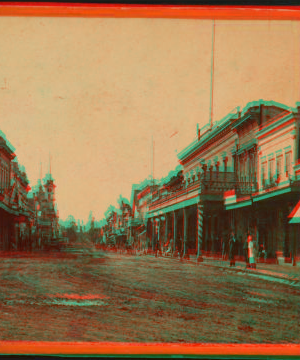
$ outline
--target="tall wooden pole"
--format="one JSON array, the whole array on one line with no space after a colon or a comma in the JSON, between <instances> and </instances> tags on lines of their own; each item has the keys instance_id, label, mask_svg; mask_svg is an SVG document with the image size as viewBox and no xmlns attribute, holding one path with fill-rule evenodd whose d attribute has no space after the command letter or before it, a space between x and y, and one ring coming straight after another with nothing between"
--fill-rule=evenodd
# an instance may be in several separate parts
<instances>
[{"instance_id":1,"label":"tall wooden pole","mask_svg":"<svg viewBox=\"0 0 300 360\"><path fill-rule=\"evenodd\" d=\"M213 20L212 37L212 45L211 64L211 85L210 104L210 119L209 124L210 122L210 128L212 128L213 122L213 99L214 81L214 53L215 35L215 20Z\"/></svg>"}]
</instances>

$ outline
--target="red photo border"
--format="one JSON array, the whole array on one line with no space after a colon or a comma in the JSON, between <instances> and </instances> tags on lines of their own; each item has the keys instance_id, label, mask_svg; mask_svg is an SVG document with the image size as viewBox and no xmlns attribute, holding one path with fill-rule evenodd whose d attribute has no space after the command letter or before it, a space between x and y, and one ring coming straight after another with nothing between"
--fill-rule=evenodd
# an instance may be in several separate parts
<instances>
[{"instance_id":1,"label":"red photo border","mask_svg":"<svg viewBox=\"0 0 300 360\"><path fill-rule=\"evenodd\" d=\"M208 6L138 5L55 3L36 3L0 2L0 16L7 16L82 17L88 18L99 17L130 18L162 18L195 19L238 20L300 20L300 6ZM74 342L0 341L0 354L28 354L91 355L180 355L233 356L295 356L300 357L300 339L298 344L234 344L190 343L186 344L180 343L123 343L101 342Z\"/></svg>"}]
</instances>

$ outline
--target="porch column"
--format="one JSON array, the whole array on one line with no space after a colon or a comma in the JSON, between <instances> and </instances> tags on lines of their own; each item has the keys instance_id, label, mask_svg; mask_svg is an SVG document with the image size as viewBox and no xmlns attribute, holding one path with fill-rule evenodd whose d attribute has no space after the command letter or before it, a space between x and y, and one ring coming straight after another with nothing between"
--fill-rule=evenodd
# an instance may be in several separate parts
<instances>
[{"instance_id":1,"label":"porch column","mask_svg":"<svg viewBox=\"0 0 300 360\"><path fill-rule=\"evenodd\" d=\"M151 228L152 224L150 219L148 219L147 225L146 240L146 250L148 250L149 244L149 242L151 242L149 231L150 233Z\"/></svg>"},{"instance_id":2,"label":"porch column","mask_svg":"<svg viewBox=\"0 0 300 360\"><path fill-rule=\"evenodd\" d=\"M291 225L292 227L291 231L292 239L292 245L291 252L292 262L292 266L296 266L297 264L296 260L297 252L297 243L296 239L298 231L297 233L299 226L298 224L291 224L289 225L291 229Z\"/></svg>"},{"instance_id":3,"label":"porch column","mask_svg":"<svg viewBox=\"0 0 300 360\"><path fill-rule=\"evenodd\" d=\"M160 234L161 230L161 220L162 219L158 218L157 227L157 236L155 244L155 248L156 252L157 250L161 250L161 238Z\"/></svg>"},{"instance_id":4,"label":"porch column","mask_svg":"<svg viewBox=\"0 0 300 360\"><path fill-rule=\"evenodd\" d=\"M259 247L259 218L260 217L256 216L256 244L258 250Z\"/></svg>"},{"instance_id":5,"label":"porch column","mask_svg":"<svg viewBox=\"0 0 300 360\"><path fill-rule=\"evenodd\" d=\"M173 214L173 252L177 251L176 250L176 246L177 230L177 219L176 212L174 209Z\"/></svg>"},{"instance_id":6,"label":"porch column","mask_svg":"<svg viewBox=\"0 0 300 360\"><path fill-rule=\"evenodd\" d=\"M211 255L214 253L215 249L215 243L214 245L215 239L215 215L212 215L211 218L211 225L210 238L211 246L210 251Z\"/></svg>"},{"instance_id":7,"label":"porch column","mask_svg":"<svg viewBox=\"0 0 300 360\"><path fill-rule=\"evenodd\" d=\"M289 248L290 236L288 220L287 215L290 209L288 209L288 211L283 213L283 218L284 232L283 249L283 254L284 258L285 258L289 257ZM269 251L269 246L268 249Z\"/></svg>"},{"instance_id":8,"label":"porch column","mask_svg":"<svg viewBox=\"0 0 300 360\"><path fill-rule=\"evenodd\" d=\"M155 238L155 223L154 218L151 219L152 223L152 240L151 238L152 246L152 250L154 253L155 248L154 244Z\"/></svg>"},{"instance_id":9,"label":"porch column","mask_svg":"<svg viewBox=\"0 0 300 360\"><path fill-rule=\"evenodd\" d=\"M33 238L32 233L32 227L30 223L28 223L28 234L29 232L28 237L29 245L29 249L31 252L33 248L32 244L33 246L32 241Z\"/></svg>"},{"instance_id":10,"label":"porch column","mask_svg":"<svg viewBox=\"0 0 300 360\"><path fill-rule=\"evenodd\" d=\"M165 244L168 240L168 224L169 226L168 222L169 218L168 220L168 215L166 212L165 217Z\"/></svg>"},{"instance_id":11,"label":"porch column","mask_svg":"<svg viewBox=\"0 0 300 360\"><path fill-rule=\"evenodd\" d=\"M209 235L209 217L207 216L205 216L205 247L204 245L205 251L208 251L208 247Z\"/></svg>"},{"instance_id":12,"label":"porch column","mask_svg":"<svg viewBox=\"0 0 300 360\"><path fill-rule=\"evenodd\" d=\"M197 223L198 227L197 240L197 262L202 262L203 260L201 249L202 245L203 237L203 205L199 202L197 205Z\"/></svg>"},{"instance_id":13,"label":"porch column","mask_svg":"<svg viewBox=\"0 0 300 360\"><path fill-rule=\"evenodd\" d=\"M186 250L187 234L188 224L187 211L188 213L187 208L184 208L183 211L183 222L184 230L183 228L184 234L184 242L183 246L184 244L183 251L183 258L187 257L186 256Z\"/></svg>"}]
</instances>

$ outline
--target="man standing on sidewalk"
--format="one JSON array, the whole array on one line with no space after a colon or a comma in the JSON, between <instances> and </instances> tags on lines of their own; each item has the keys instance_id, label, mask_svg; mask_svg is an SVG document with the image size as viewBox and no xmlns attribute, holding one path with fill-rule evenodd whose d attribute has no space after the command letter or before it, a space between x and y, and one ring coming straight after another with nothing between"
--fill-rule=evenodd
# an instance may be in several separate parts
<instances>
[{"instance_id":1,"label":"man standing on sidewalk","mask_svg":"<svg viewBox=\"0 0 300 360\"><path fill-rule=\"evenodd\" d=\"M246 238L244 242L243 249L245 260L246 264L246 268L250 267L249 266L248 251L248 238Z\"/></svg>"},{"instance_id":2,"label":"man standing on sidewalk","mask_svg":"<svg viewBox=\"0 0 300 360\"><path fill-rule=\"evenodd\" d=\"M226 260L226 236L227 235L223 234L222 238L221 242L222 240L222 260Z\"/></svg>"},{"instance_id":3,"label":"man standing on sidewalk","mask_svg":"<svg viewBox=\"0 0 300 360\"><path fill-rule=\"evenodd\" d=\"M229 251L230 267L233 266L235 266L235 257L236 239L233 230L232 231L230 236L229 245Z\"/></svg>"}]
</instances>

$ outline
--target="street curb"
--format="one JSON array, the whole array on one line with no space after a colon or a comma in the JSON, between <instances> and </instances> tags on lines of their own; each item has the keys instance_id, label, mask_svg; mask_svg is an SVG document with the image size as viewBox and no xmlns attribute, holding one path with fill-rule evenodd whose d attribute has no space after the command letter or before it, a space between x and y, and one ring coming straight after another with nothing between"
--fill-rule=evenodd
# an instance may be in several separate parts
<instances>
[{"instance_id":1,"label":"street curb","mask_svg":"<svg viewBox=\"0 0 300 360\"><path fill-rule=\"evenodd\" d=\"M263 280L277 282L291 286L300 288L300 277L296 277L285 276L281 276L275 273L269 274L265 274L260 271L260 269L252 269L236 267L232 267L216 264L212 264L213 260L205 260L201 262L197 262L197 260L192 259L180 259L172 257L166 256L168 257L162 257L160 256L156 259L170 260L177 261L182 263L193 264L196 266L201 265L208 267L213 267L234 272L238 273L242 273L259 278ZM144 256L156 258L155 255L148 254ZM141 257L137 255L133 255L133 256Z\"/></svg>"},{"instance_id":2,"label":"street curb","mask_svg":"<svg viewBox=\"0 0 300 360\"><path fill-rule=\"evenodd\" d=\"M265 274L258 270L244 268L244 269L240 268L230 267L214 264L209 264L202 262L200 263L196 263L196 265L203 265L209 267L216 267L225 270L227 270L235 272L242 272L265 280L272 281L276 281L271 279L273 279L282 280L279 282L294 286L299 286L300 280L299 278L293 278L282 276L279 275L275 273L273 274Z\"/></svg>"},{"instance_id":3,"label":"street curb","mask_svg":"<svg viewBox=\"0 0 300 360\"><path fill-rule=\"evenodd\" d=\"M176 260L180 262L189 263L196 265L196 266L201 265L208 267L214 267L234 272L240 272L263 279L263 280L272 281L281 280L276 282L284 283L288 285L300 287L300 278L292 278L288 276L281 276L275 273L273 274L266 274L262 273L259 269L251 269L245 268L224 266L216 264L210 263L205 262L205 260L201 262L197 262L197 260L178 259L170 257L161 257L162 259L169 260ZM152 255L151 255L147 255L149 256L156 257Z\"/></svg>"}]
</instances>

